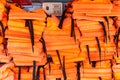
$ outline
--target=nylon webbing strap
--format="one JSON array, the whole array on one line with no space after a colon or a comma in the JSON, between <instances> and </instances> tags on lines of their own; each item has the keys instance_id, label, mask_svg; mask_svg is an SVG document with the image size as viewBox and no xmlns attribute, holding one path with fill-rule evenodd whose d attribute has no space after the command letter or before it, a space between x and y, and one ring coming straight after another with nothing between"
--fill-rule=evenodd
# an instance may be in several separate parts
<instances>
[{"instance_id":1,"label":"nylon webbing strap","mask_svg":"<svg viewBox=\"0 0 120 80\"><path fill-rule=\"evenodd\" d=\"M100 43L98 37L96 37L97 44L99 52L100 62L101 60L101 48Z\"/></svg>"},{"instance_id":2,"label":"nylon webbing strap","mask_svg":"<svg viewBox=\"0 0 120 80\"><path fill-rule=\"evenodd\" d=\"M64 76L64 80L67 80L66 72L65 67L65 56L63 56L63 66Z\"/></svg>"},{"instance_id":3,"label":"nylon webbing strap","mask_svg":"<svg viewBox=\"0 0 120 80\"><path fill-rule=\"evenodd\" d=\"M5 36L4 31L4 27L2 22L0 20L0 25L2 30L2 34L1 35Z\"/></svg>"},{"instance_id":4,"label":"nylon webbing strap","mask_svg":"<svg viewBox=\"0 0 120 80\"><path fill-rule=\"evenodd\" d=\"M111 72L114 73L113 69L112 69L114 62L113 64L112 59L110 59L111 68ZM112 79L114 79L114 74L112 74ZM113 57L113 59L114 59L114 58Z\"/></svg>"},{"instance_id":5,"label":"nylon webbing strap","mask_svg":"<svg viewBox=\"0 0 120 80\"><path fill-rule=\"evenodd\" d=\"M9 16L10 10L11 9L10 6L9 7L6 3L5 8L8 10L6 12L8 16L7 17L7 22L9 20Z\"/></svg>"},{"instance_id":6,"label":"nylon webbing strap","mask_svg":"<svg viewBox=\"0 0 120 80\"><path fill-rule=\"evenodd\" d=\"M36 80L39 80L40 76L40 70L41 66L37 66L39 67L37 69Z\"/></svg>"},{"instance_id":7,"label":"nylon webbing strap","mask_svg":"<svg viewBox=\"0 0 120 80\"><path fill-rule=\"evenodd\" d=\"M2 30L0 33L1 33L0 36L4 36L3 37L5 36L5 32L6 28L4 28L4 26L2 22L0 21L1 30ZM6 53L7 47L7 40L9 40L5 38L2 40L5 40L1 43L3 43L4 50L7 56L7 51Z\"/></svg>"},{"instance_id":8,"label":"nylon webbing strap","mask_svg":"<svg viewBox=\"0 0 120 80\"><path fill-rule=\"evenodd\" d=\"M120 28L119 26L118 32L116 36L116 49L117 57L119 57L118 50L118 45L120 32Z\"/></svg>"},{"instance_id":9,"label":"nylon webbing strap","mask_svg":"<svg viewBox=\"0 0 120 80\"><path fill-rule=\"evenodd\" d=\"M73 36L76 43L76 38L74 26L74 20L71 16L71 31L70 35L72 38Z\"/></svg>"},{"instance_id":10,"label":"nylon webbing strap","mask_svg":"<svg viewBox=\"0 0 120 80\"><path fill-rule=\"evenodd\" d=\"M89 64L91 64L90 54L89 45L86 45L87 52L88 56Z\"/></svg>"},{"instance_id":11,"label":"nylon webbing strap","mask_svg":"<svg viewBox=\"0 0 120 80\"><path fill-rule=\"evenodd\" d=\"M56 80L61 80L61 78L56 78Z\"/></svg>"},{"instance_id":12,"label":"nylon webbing strap","mask_svg":"<svg viewBox=\"0 0 120 80\"><path fill-rule=\"evenodd\" d=\"M49 67L49 76L51 73L51 66L50 62L48 63Z\"/></svg>"},{"instance_id":13,"label":"nylon webbing strap","mask_svg":"<svg viewBox=\"0 0 120 80\"><path fill-rule=\"evenodd\" d=\"M34 32L32 20L26 20L25 26L29 28L30 38L31 38L32 50L34 53Z\"/></svg>"},{"instance_id":14,"label":"nylon webbing strap","mask_svg":"<svg viewBox=\"0 0 120 80\"><path fill-rule=\"evenodd\" d=\"M44 80L46 80L46 77L44 65L42 66L38 66L37 71L36 80L40 80L40 70L42 67L43 71L43 74Z\"/></svg>"},{"instance_id":15,"label":"nylon webbing strap","mask_svg":"<svg viewBox=\"0 0 120 80\"><path fill-rule=\"evenodd\" d=\"M77 78L78 76L77 80L78 80L82 79L80 77L80 62L77 62Z\"/></svg>"},{"instance_id":16,"label":"nylon webbing strap","mask_svg":"<svg viewBox=\"0 0 120 80\"><path fill-rule=\"evenodd\" d=\"M63 22L65 17L65 14L67 10L66 8L63 12L62 17L61 19L58 27L61 29L62 29Z\"/></svg>"},{"instance_id":17,"label":"nylon webbing strap","mask_svg":"<svg viewBox=\"0 0 120 80\"><path fill-rule=\"evenodd\" d=\"M108 32L108 37L110 41L110 28L109 30L110 27L108 18L110 17L104 17L105 21L107 22Z\"/></svg>"},{"instance_id":18,"label":"nylon webbing strap","mask_svg":"<svg viewBox=\"0 0 120 80\"><path fill-rule=\"evenodd\" d=\"M75 36L74 35L74 20L71 16L71 37Z\"/></svg>"},{"instance_id":19,"label":"nylon webbing strap","mask_svg":"<svg viewBox=\"0 0 120 80\"><path fill-rule=\"evenodd\" d=\"M62 64L59 52L57 49L56 51L60 64L60 66L61 66L64 79L65 80L67 79L66 73L64 65L65 65L64 58L63 56L63 64L64 62L63 66Z\"/></svg>"},{"instance_id":20,"label":"nylon webbing strap","mask_svg":"<svg viewBox=\"0 0 120 80\"><path fill-rule=\"evenodd\" d=\"M99 80L102 80L101 76L100 78L99 76Z\"/></svg>"},{"instance_id":21,"label":"nylon webbing strap","mask_svg":"<svg viewBox=\"0 0 120 80\"><path fill-rule=\"evenodd\" d=\"M81 37L82 35L82 33L79 27L77 27L80 34Z\"/></svg>"},{"instance_id":22,"label":"nylon webbing strap","mask_svg":"<svg viewBox=\"0 0 120 80\"><path fill-rule=\"evenodd\" d=\"M21 67L19 65L18 70L18 80L21 80Z\"/></svg>"},{"instance_id":23,"label":"nylon webbing strap","mask_svg":"<svg viewBox=\"0 0 120 80\"><path fill-rule=\"evenodd\" d=\"M40 42L41 42L43 46L43 50L45 54L46 53L47 56L47 50L45 41L43 37L41 37Z\"/></svg>"},{"instance_id":24,"label":"nylon webbing strap","mask_svg":"<svg viewBox=\"0 0 120 80\"><path fill-rule=\"evenodd\" d=\"M96 61L92 61L92 67L94 67L95 69L96 65Z\"/></svg>"},{"instance_id":25,"label":"nylon webbing strap","mask_svg":"<svg viewBox=\"0 0 120 80\"><path fill-rule=\"evenodd\" d=\"M49 75L51 72L51 64L49 63L53 62L53 60L51 56L52 55L47 55L47 61L49 68Z\"/></svg>"},{"instance_id":26,"label":"nylon webbing strap","mask_svg":"<svg viewBox=\"0 0 120 80\"><path fill-rule=\"evenodd\" d=\"M103 22L99 22L102 26L104 33L104 40L107 44L107 34L105 26Z\"/></svg>"},{"instance_id":27,"label":"nylon webbing strap","mask_svg":"<svg viewBox=\"0 0 120 80\"><path fill-rule=\"evenodd\" d=\"M33 75L32 80L36 80L36 61L33 61Z\"/></svg>"},{"instance_id":28,"label":"nylon webbing strap","mask_svg":"<svg viewBox=\"0 0 120 80\"><path fill-rule=\"evenodd\" d=\"M30 68L30 66L27 66L27 72L29 72Z\"/></svg>"},{"instance_id":29,"label":"nylon webbing strap","mask_svg":"<svg viewBox=\"0 0 120 80\"><path fill-rule=\"evenodd\" d=\"M8 54L9 53L5 50L7 50L8 38L4 38L4 39L3 43L4 41L3 46L5 51L6 57Z\"/></svg>"},{"instance_id":30,"label":"nylon webbing strap","mask_svg":"<svg viewBox=\"0 0 120 80\"><path fill-rule=\"evenodd\" d=\"M43 72L44 76L43 74L44 80L46 80L45 68L43 66Z\"/></svg>"}]
</instances>

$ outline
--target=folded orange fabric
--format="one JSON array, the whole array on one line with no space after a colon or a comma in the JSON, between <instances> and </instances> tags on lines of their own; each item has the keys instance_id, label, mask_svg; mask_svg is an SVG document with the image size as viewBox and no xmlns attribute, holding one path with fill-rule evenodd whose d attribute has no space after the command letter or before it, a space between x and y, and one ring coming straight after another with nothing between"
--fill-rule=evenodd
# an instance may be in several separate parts
<instances>
[{"instance_id":1,"label":"folded orange fabric","mask_svg":"<svg viewBox=\"0 0 120 80\"><path fill-rule=\"evenodd\" d=\"M80 52L79 48L73 48L71 49L63 49L59 50L61 56L74 56L72 55L78 56ZM56 55L56 51L54 50L49 50L46 52L52 55Z\"/></svg>"},{"instance_id":2,"label":"folded orange fabric","mask_svg":"<svg viewBox=\"0 0 120 80\"><path fill-rule=\"evenodd\" d=\"M5 64L0 67L0 80L14 80L14 72L11 70L14 68L14 64L12 63L7 63L9 64Z\"/></svg>"},{"instance_id":3,"label":"folded orange fabric","mask_svg":"<svg viewBox=\"0 0 120 80\"><path fill-rule=\"evenodd\" d=\"M90 65L90 63L85 61L84 63L84 67L81 67L81 72L82 70L81 77L90 78L99 78L100 77L104 80L104 79L107 80L111 80L112 79L111 75L112 75L111 65L110 60L107 60L103 61L96 61L96 64L91 63ZM92 66L93 65L95 66Z\"/></svg>"},{"instance_id":4,"label":"folded orange fabric","mask_svg":"<svg viewBox=\"0 0 120 80\"><path fill-rule=\"evenodd\" d=\"M14 12L10 11L9 18L12 19L31 19L44 20L45 22L46 15L44 14L39 15L38 13L34 13L24 12ZM32 16L32 17L31 18L31 16Z\"/></svg>"},{"instance_id":5,"label":"folded orange fabric","mask_svg":"<svg viewBox=\"0 0 120 80\"><path fill-rule=\"evenodd\" d=\"M47 18L46 14L44 10L39 10L28 12L23 9L22 10L19 6L18 8L15 4L9 4L9 5L11 9L10 10L9 19L36 19L45 21L46 16ZM31 16L32 16L32 17L31 18Z\"/></svg>"},{"instance_id":6,"label":"folded orange fabric","mask_svg":"<svg viewBox=\"0 0 120 80\"><path fill-rule=\"evenodd\" d=\"M86 53L84 53L80 52L77 56L75 55L71 55L65 56L65 62L68 63L73 62L77 62L86 60ZM55 64L59 64L59 60L56 52L56 55L52 55L53 61ZM60 56L62 61L63 61L63 56Z\"/></svg>"},{"instance_id":7,"label":"folded orange fabric","mask_svg":"<svg viewBox=\"0 0 120 80\"><path fill-rule=\"evenodd\" d=\"M20 39L26 40L30 39L30 33L26 32L17 31L13 30L6 30L5 34L5 38L9 38ZM38 35L37 33L35 36L35 40L39 41L39 39L40 39L42 34Z\"/></svg>"},{"instance_id":8,"label":"folded orange fabric","mask_svg":"<svg viewBox=\"0 0 120 80\"><path fill-rule=\"evenodd\" d=\"M118 64L114 64L112 68L114 73L113 72L115 80L119 80L120 79L119 74L120 76L120 65Z\"/></svg>"},{"instance_id":9,"label":"folded orange fabric","mask_svg":"<svg viewBox=\"0 0 120 80\"><path fill-rule=\"evenodd\" d=\"M96 8L97 9L91 8L79 8L81 9L77 9L75 10L74 8L74 13L80 13L93 14L107 14L111 12L111 8L110 10L106 9L102 8L104 9L100 9ZM102 13L103 12L105 13Z\"/></svg>"},{"instance_id":10,"label":"folded orange fabric","mask_svg":"<svg viewBox=\"0 0 120 80\"><path fill-rule=\"evenodd\" d=\"M13 60L15 64L15 65L20 66L33 66L33 61L36 61L36 64L39 65L44 65L46 62L46 58L44 53L39 54L35 54L31 53L32 54L28 53L30 54L19 53L15 54L17 53L13 53L9 55L12 56L13 56ZM21 59L22 58L24 59Z\"/></svg>"},{"instance_id":11,"label":"folded orange fabric","mask_svg":"<svg viewBox=\"0 0 120 80\"><path fill-rule=\"evenodd\" d=\"M74 19L83 19L96 21L105 21L103 17L101 16L93 16L87 15L83 13L75 13L72 15Z\"/></svg>"},{"instance_id":12,"label":"folded orange fabric","mask_svg":"<svg viewBox=\"0 0 120 80\"><path fill-rule=\"evenodd\" d=\"M72 2L73 9L86 8L93 8L102 9L100 8L108 9L108 10L112 8L112 4L111 4L110 0L103 0L105 1L101 0L96 0L92 1L88 0L80 0L76 1L76 0ZM79 6L79 7L78 8L78 6ZM101 6L103 7L100 7Z\"/></svg>"},{"instance_id":13,"label":"folded orange fabric","mask_svg":"<svg viewBox=\"0 0 120 80\"><path fill-rule=\"evenodd\" d=\"M108 44L105 43L100 45L101 49L101 51L115 51L115 47L116 49L115 44L110 43ZM96 44L91 44L93 45L89 45L90 51L98 51L98 45ZM84 50L86 53L87 49L86 51L86 45L82 45L81 48L81 49L84 53Z\"/></svg>"},{"instance_id":14,"label":"folded orange fabric","mask_svg":"<svg viewBox=\"0 0 120 80\"><path fill-rule=\"evenodd\" d=\"M112 8L110 13L106 14L102 13L104 14L92 14L94 13L91 14L89 13L85 15L92 16L120 16L120 9L119 11L120 6L114 5L113 3L113 8Z\"/></svg>"},{"instance_id":15,"label":"folded orange fabric","mask_svg":"<svg viewBox=\"0 0 120 80\"><path fill-rule=\"evenodd\" d=\"M2 63L6 63L11 62L9 61L13 58L11 56L7 56L4 54L0 54L0 62Z\"/></svg>"}]
</instances>

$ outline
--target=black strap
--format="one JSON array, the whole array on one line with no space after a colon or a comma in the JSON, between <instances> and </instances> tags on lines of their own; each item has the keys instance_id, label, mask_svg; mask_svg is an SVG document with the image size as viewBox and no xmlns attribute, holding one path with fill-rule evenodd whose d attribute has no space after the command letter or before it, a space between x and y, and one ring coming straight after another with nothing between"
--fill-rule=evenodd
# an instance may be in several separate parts
<instances>
[{"instance_id":1,"label":"black strap","mask_svg":"<svg viewBox=\"0 0 120 80\"><path fill-rule=\"evenodd\" d=\"M113 68L112 70L113 65L113 61L111 60L114 60L114 56L113 59L110 59L111 68L111 72L114 73ZM114 74L112 74L112 79L114 79Z\"/></svg>"},{"instance_id":2,"label":"black strap","mask_svg":"<svg viewBox=\"0 0 120 80\"><path fill-rule=\"evenodd\" d=\"M113 65L112 59L110 59L111 69ZM113 57L113 59L114 59L114 58Z\"/></svg>"},{"instance_id":3,"label":"black strap","mask_svg":"<svg viewBox=\"0 0 120 80\"><path fill-rule=\"evenodd\" d=\"M78 76L77 80L78 80L82 79L80 77L80 62L77 62L77 78Z\"/></svg>"},{"instance_id":4,"label":"black strap","mask_svg":"<svg viewBox=\"0 0 120 80\"><path fill-rule=\"evenodd\" d=\"M62 64L59 52L60 51L56 50L57 55L60 63L60 65L62 69L63 77L64 75L64 80L68 79L67 78L66 73L64 67L64 65L62 65ZM63 58L63 62L64 64L64 59Z\"/></svg>"},{"instance_id":5,"label":"black strap","mask_svg":"<svg viewBox=\"0 0 120 80\"><path fill-rule=\"evenodd\" d=\"M7 22L9 20L9 16L10 10L11 9L10 6L9 7L6 3L5 8L8 10L6 12L8 16L7 17Z\"/></svg>"},{"instance_id":6,"label":"black strap","mask_svg":"<svg viewBox=\"0 0 120 80\"><path fill-rule=\"evenodd\" d=\"M30 70L30 66L27 66L27 72L31 71Z\"/></svg>"},{"instance_id":7,"label":"black strap","mask_svg":"<svg viewBox=\"0 0 120 80\"><path fill-rule=\"evenodd\" d=\"M61 80L61 78L56 78L56 80Z\"/></svg>"},{"instance_id":8,"label":"black strap","mask_svg":"<svg viewBox=\"0 0 120 80\"><path fill-rule=\"evenodd\" d=\"M49 75L51 72L51 64L49 63L53 62L52 56L48 54L47 57L47 62L49 66Z\"/></svg>"},{"instance_id":9,"label":"black strap","mask_svg":"<svg viewBox=\"0 0 120 80\"><path fill-rule=\"evenodd\" d=\"M65 18L65 14L67 10L66 8L63 12L60 22L58 27L61 29L62 29L63 22Z\"/></svg>"},{"instance_id":10,"label":"black strap","mask_svg":"<svg viewBox=\"0 0 120 80\"><path fill-rule=\"evenodd\" d=\"M100 43L98 37L96 37L97 44L99 52L100 61L101 63L101 48Z\"/></svg>"},{"instance_id":11,"label":"black strap","mask_svg":"<svg viewBox=\"0 0 120 80\"><path fill-rule=\"evenodd\" d=\"M113 21L113 24L116 30L118 27L118 25L116 23L116 19L113 19L116 17L111 17Z\"/></svg>"},{"instance_id":12,"label":"black strap","mask_svg":"<svg viewBox=\"0 0 120 80\"><path fill-rule=\"evenodd\" d=\"M67 80L66 72L65 67L65 56L63 56L63 63L64 75L64 80Z\"/></svg>"},{"instance_id":13,"label":"black strap","mask_svg":"<svg viewBox=\"0 0 120 80\"><path fill-rule=\"evenodd\" d=\"M44 67L45 66L38 66L37 71L37 73L36 80L39 80L40 76L40 69Z\"/></svg>"},{"instance_id":14,"label":"black strap","mask_svg":"<svg viewBox=\"0 0 120 80\"><path fill-rule=\"evenodd\" d=\"M43 72L44 76L43 74L44 80L46 80L45 68L43 66Z\"/></svg>"},{"instance_id":15,"label":"black strap","mask_svg":"<svg viewBox=\"0 0 120 80\"><path fill-rule=\"evenodd\" d=\"M99 22L102 26L104 33L104 42L108 43L107 42L107 34L105 26L103 22Z\"/></svg>"},{"instance_id":16,"label":"black strap","mask_svg":"<svg viewBox=\"0 0 120 80\"><path fill-rule=\"evenodd\" d=\"M86 45L87 52L88 56L89 64L91 64L90 54L89 45Z\"/></svg>"},{"instance_id":17,"label":"black strap","mask_svg":"<svg viewBox=\"0 0 120 80\"><path fill-rule=\"evenodd\" d=\"M7 64L4 62L0 62L1 65Z\"/></svg>"},{"instance_id":18,"label":"black strap","mask_svg":"<svg viewBox=\"0 0 120 80\"><path fill-rule=\"evenodd\" d=\"M4 31L4 27L2 22L0 20L0 25L2 30L2 34L1 35L5 36Z\"/></svg>"},{"instance_id":19,"label":"black strap","mask_svg":"<svg viewBox=\"0 0 120 80\"><path fill-rule=\"evenodd\" d=\"M79 27L77 27L80 34L81 37L82 35L82 33Z\"/></svg>"},{"instance_id":20,"label":"black strap","mask_svg":"<svg viewBox=\"0 0 120 80\"><path fill-rule=\"evenodd\" d=\"M8 28L8 27L7 25L4 29L4 35L5 37L5 32Z\"/></svg>"},{"instance_id":21,"label":"black strap","mask_svg":"<svg viewBox=\"0 0 120 80\"><path fill-rule=\"evenodd\" d=\"M112 4L114 1L114 0L110 0Z\"/></svg>"},{"instance_id":22,"label":"black strap","mask_svg":"<svg viewBox=\"0 0 120 80\"><path fill-rule=\"evenodd\" d=\"M96 61L92 61L92 67L94 67L95 69L96 65Z\"/></svg>"},{"instance_id":23,"label":"black strap","mask_svg":"<svg viewBox=\"0 0 120 80\"><path fill-rule=\"evenodd\" d=\"M8 38L4 38L3 44L4 50L7 50ZM7 57L7 52L6 55Z\"/></svg>"},{"instance_id":24,"label":"black strap","mask_svg":"<svg viewBox=\"0 0 120 80\"><path fill-rule=\"evenodd\" d=\"M59 52L57 49L56 51L60 64L60 65L62 68L62 64Z\"/></svg>"},{"instance_id":25,"label":"black strap","mask_svg":"<svg viewBox=\"0 0 120 80\"><path fill-rule=\"evenodd\" d=\"M39 80L40 76L40 70L41 66L37 66L39 67L37 69L36 80Z\"/></svg>"},{"instance_id":26,"label":"black strap","mask_svg":"<svg viewBox=\"0 0 120 80\"><path fill-rule=\"evenodd\" d=\"M70 34L72 38L75 34L74 33L74 20L71 16L71 34Z\"/></svg>"},{"instance_id":27,"label":"black strap","mask_svg":"<svg viewBox=\"0 0 120 80\"><path fill-rule=\"evenodd\" d=\"M101 76L100 78L99 76L99 80L102 80Z\"/></svg>"},{"instance_id":28,"label":"black strap","mask_svg":"<svg viewBox=\"0 0 120 80\"><path fill-rule=\"evenodd\" d=\"M40 67L39 65L37 69L36 80L39 80L40 76L40 70L42 67L43 71L44 76L43 74L44 80L46 80L46 76L45 72L44 65L41 65Z\"/></svg>"},{"instance_id":29,"label":"black strap","mask_svg":"<svg viewBox=\"0 0 120 80\"><path fill-rule=\"evenodd\" d=\"M25 26L29 28L30 38L31 38L32 50L34 53L34 32L32 20L26 20L25 25Z\"/></svg>"},{"instance_id":30,"label":"black strap","mask_svg":"<svg viewBox=\"0 0 120 80\"><path fill-rule=\"evenodd\" d=\"M46 53L47 56L47 50L45 41L43 37L41 37L40 42L41 42L43 46L43 50L45 54Z\"/></svg>"},{"instance_id":31,"label":"black strap","mask_svg":"<svg viewBox=\"0 0 120 80\"><path fill-rule=\"evenodd\" d=\"M72 38L73 36L76 43L76 38L74 26L74 20L71 16L71 31L70 35Z\"/></svg>"},{"instance_id":32,"label":"black strap","mask_svg":"<svg viewBox=\"0 0 120 80\"><path fill-rule=\"evenodd\" d=\"M36 61L33 61L33 73L32 76L33 74L32 80L36 80Z\"/></svg>"},{"instance_id":33,"label":"black strap","mask_svg":"<svg viewBox=\"0 0 120 80\"><path fill-rule=\"evenodd\" d=\"M21 66L19 66L18 69L18 80L21 80Z\"/></svg>"},{"instance_id":34,"label":"black strap","mask_svg":"<svg viewBox=\"0 0 120 80\"><path fill-rule=\"evenodd\" d=\"M51 66L50 62L48 63L49 67L49 76L51 73Z\"/></svg>"},{"instance_id":35,"label":"black strap","mask_svg":"<svg viewBox=\"0 0 120 80\"><path fill-rule=\"evenodd\" d=\"M6 57L8 53L7 50L8 38L4 38L3 41L3 47L6 55ZM8 28L8 26L7 26L4 28L2 22L1 23L2 25L1 25L3 28L2 27L3 37L5 36L5 32Z\"/></svg>"},{"instance_id":36,"label":"black strap","mask_svg":"<svg viewBox=\"0 0 120 80\"><path fill-rule=\"evenodd\" d=\"M118 45L120 32L120 28L119 26L118 32L116 36L116 49L117 57L119 57L118 50Z\"/></svg>"},{"instance_id":37,"label":"black strap","mask_svg":"<svg viewBox=\"0 0 120 80\"><path fill-rule=\"evenodd\" d=\"M82 36L82 32L78 26L77 23L74 23L78 30L80 34L80 36Z\"/></svg>"},{"instance_id":38,"label":"black strap","mask_svg":"<svg viewBox=\"0 0 120 80\"><path fill-rule=\"evenodd\" d=\"M110 28L109 30L110 27L108 17L104 17L105 21L107 22L108 32L108 37L110 41Z\"/></svg>"}]
</instances>

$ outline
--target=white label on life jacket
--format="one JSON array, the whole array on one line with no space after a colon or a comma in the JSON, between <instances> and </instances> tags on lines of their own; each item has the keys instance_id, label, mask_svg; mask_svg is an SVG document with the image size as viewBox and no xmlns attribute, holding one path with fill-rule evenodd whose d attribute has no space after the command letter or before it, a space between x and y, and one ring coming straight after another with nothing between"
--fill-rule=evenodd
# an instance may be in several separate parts
<instances>
[{"instance_id":1,"label":"white label on life jacket","mask_svg":"<svg viewBox=\"0 0 120 80\"><path fill-rule=\"evenodd\" d=\"M44 2L42 6L44 10L45 10L48 15L51 15L49 14L53 13L57 16L61 16L62 14L62 3L60 2Z\"/></svg>"}]
</instances>

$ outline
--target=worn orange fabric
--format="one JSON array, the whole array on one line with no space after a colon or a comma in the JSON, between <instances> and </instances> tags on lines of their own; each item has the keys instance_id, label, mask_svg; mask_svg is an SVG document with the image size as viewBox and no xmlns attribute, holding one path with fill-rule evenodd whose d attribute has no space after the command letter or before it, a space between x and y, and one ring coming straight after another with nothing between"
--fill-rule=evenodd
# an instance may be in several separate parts
<instances>
[{"instance_id":1,"label":"worn orange fabric","mask_svg":"<svg viewBox=\"0 0 120 80\"><path fill-rule=\"evenodd\" d=\"M14 80L14 72L11 70L14 68L14 64L12 63L7 63L9 64L5 64L0 67L0 80Z\"/></svg>"}]
</instances>

